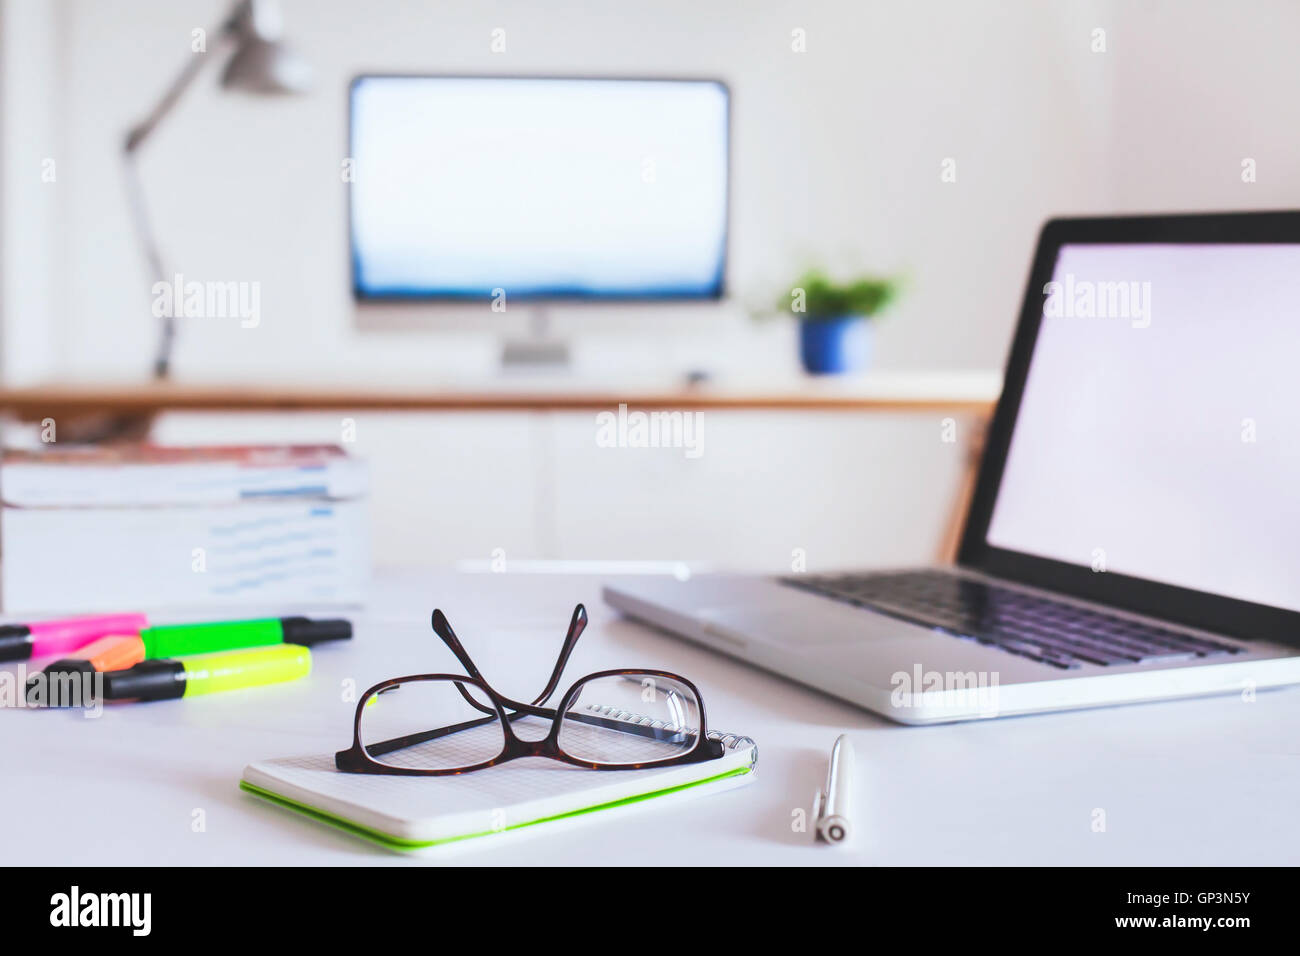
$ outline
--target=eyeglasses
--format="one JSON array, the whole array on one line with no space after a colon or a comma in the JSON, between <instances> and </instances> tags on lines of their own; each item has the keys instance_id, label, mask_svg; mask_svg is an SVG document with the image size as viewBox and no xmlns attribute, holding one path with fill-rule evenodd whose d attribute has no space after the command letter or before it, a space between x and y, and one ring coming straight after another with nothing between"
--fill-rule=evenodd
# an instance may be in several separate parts
<instances>
[{"instance_id":1,"label":"eyeglasses","mask_svg":"<svg viewBox=\"0 0 1300 956\"><path fill-rule=\"evenodd\" d=\"M591 673L575 682L562 696L558 707L543 706L553 695L569 657L589 620L582 604L576 605L561 650L546 687L532 703L515 702L489 686L439 609L432 613L432 628L465 668L466 674L420 674L383 681L367 689L357 704L352 747L335 755L338 770L355 773L434 776L468 773L523 757L544 757L592 770L636 770L707 761L723 756L723 744L708 738L703 700L694 684L673 672L645 669L609 670Z\"/></svg>"}]
</instances>

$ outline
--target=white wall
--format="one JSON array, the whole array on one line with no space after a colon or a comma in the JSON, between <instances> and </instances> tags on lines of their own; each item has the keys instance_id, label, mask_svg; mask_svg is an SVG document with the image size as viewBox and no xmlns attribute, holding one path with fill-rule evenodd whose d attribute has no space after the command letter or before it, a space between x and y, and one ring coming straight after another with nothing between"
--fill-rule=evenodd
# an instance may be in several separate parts
<instances>
[{"instance_id":1,"label":"white wall","mask_svg":"<svg viewBox=\"0 0 1300 956\"><path fill-rule=\"evenodd\" d=\"M879 361L893 367L948 365L982 368L1000 364L1034 230L1050 212L1103 207L1109 184L1093 174L1106 146L1095 135L1107 105L1097 94L1104 66L1087 51L1089 22L1038 2L968 3L732 2L673 0L657 3L517 2L284 0L288 35L319 72L316 91L305 99L253 100L219 92L209 76L150 143L143 161L160 233L173 260L194 276L261 281L264 322L255 332L220 323L192 323L179 349L180 372L278 371L295 364L375 363L418 367L438 346L422 341L416 351L387 337L357 336L346 291L344 193L338 170L345 151L345 88L350 77L362 71L538 71L722 76L734 90L734 283L741 292L772 293L807 261L829 258L850 266L908 269L913 291L886 328ZM118 170L120 136L188 57L191 29L213 25L225 2L161 0L63 0L66 169L60 187L70 269L59 320L70 331L67 361L77 371L144 366L152 340L149 285L130 237ZM940 183L940 161L957 159L958 183ZM506 29L507 53L490 53L490 31ZM791 30L807 30L807 53L791 52Z\"/></svg>"},{"instance_id":2,"label":"white wall","mask_svg":"<svg viewBox=\"0 0 1300 956\"><path fill-rule=\"evenodd\" d=\"M59 282L58 227L61 211L57 159L62 153L64 126L61 120L61 67L63 51L57 31L58 8L30 0L0 0L0 132L0 230L0 372L7 383L28 383L48 376L58 364L56 345L61 334L63 312L56 302Z\"/></svg>"},{"instance_id":3,"label":"white wall","mask_svg":"<svg viewBox=\"0 0 1300 956\"><path fill-rule=\"evenodd\" d=\"M1116 85L1124 93L1116 99L1110 122L1109 154L1113 175L1116 208L1153 211L1201 209L1300 208L1300 126L1296 107L1300 89L1300 62L1295 41L1300 34L1300 5L1288 0L1252 0L1230 3L1157 1L1124 5L1123 29L1113 39ZM1242 182L1242 160L1256 160L1256 182Z\"/></svg>"},{"instance_id":4,"label":"white wall","mask_svg":"<svg viewBox=\"0 0 1300 956\"><path fill-rule=\"evenodd\" d=\"M283 0L289 38L317 68L316 92L302 99L248 101L219 91L209 74L149 145L143 164L160 233L173 260L191 277L261 282L263 323L254 331L219 322L188 323L180 342L177 370L183 376L436 375L490 356L490 337L357 333L347 292L344 190L338 172L345 148L345 84L358 71L547 72L722 76L734 94L733 284L742 298L767 298L807 262L907 271L909 294L881 329L877 363L884 368L1000 367L1038 225L1052 213L1297 204L1300 129L1294 121L1300 7L1284 0L1042 3L1035 0L923 0L919 2L676 0L648 3ZM376 464L378 553L395 559L481 557L497 546L538 554L684 557L779 568L804 543L838 562L927 558L958 469L931 416L910 420L712 416L717 442L705 464L594 455L589 419L552 419L367 418L361 445ZM55 233L56 289L8 320L6 369L19 351L37 355L51 329L66 373L141 375L155 343L149 288L127 221L117 158L121 137L189 56L191 30L216 23L222 0L50 0L54 22L3 48L50 51L55 83L34 96L48 110L5 114L6 155L56 148L59 174L53 211L27 196L24 217ZM711 358L731 367L754 359L746 323L726 314L704 314L696 334L636 338L621 361L651 367ZM790 329L778 328L761 337L763 356L789 363ZM238 434L288 435L279 421L244 424ZM338 421L317 419L298 433L332 437ZM1239 162L1258 158L1259 183L1241 184ZM507 53L490 53L490 30L507 30ZM957 182L940 182L941 160L957 160ZM793 29L806 30L807 53L791 52ZM1106 53L1092 52L1094 29L1106 30ZM22 226L5 206L7 234ZM642 512L661 518L646 532Z\"/></svg>"}]
</instances>

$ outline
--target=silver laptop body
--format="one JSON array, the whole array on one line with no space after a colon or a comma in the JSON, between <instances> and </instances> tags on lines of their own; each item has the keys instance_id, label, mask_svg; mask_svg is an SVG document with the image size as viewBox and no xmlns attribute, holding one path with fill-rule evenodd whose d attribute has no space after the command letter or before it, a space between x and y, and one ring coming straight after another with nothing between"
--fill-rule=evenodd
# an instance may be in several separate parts
<instances>
[{"instance_id":1,"label":"silver laptop body","mask_svg":"<svg viewBox=\"0 0 1300 956\"><path fill-rule=\"evenodd\" d=\"M1300 682L1300 375L1296 374L1296 303L1300 301L1300 212L1053 220L1042 231L957 563L946 567L761 577L625 578L606 585L604 600L627 615L898 721L922 724L1207 695L1242 695Z\"/></svg>"}]
</instances>

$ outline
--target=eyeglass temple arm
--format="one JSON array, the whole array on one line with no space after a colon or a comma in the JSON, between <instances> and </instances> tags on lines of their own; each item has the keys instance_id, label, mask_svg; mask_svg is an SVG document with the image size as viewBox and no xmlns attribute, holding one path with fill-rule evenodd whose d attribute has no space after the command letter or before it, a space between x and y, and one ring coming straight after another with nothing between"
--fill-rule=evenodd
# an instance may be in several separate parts
<instances>
[{"instance_id":1,"label":"eyeglass temple arm","mask_svg":"<svg viewBox=\"0 0 1300 956\"><path fill-rule=\"evenodd\" d=\"M555 691L570 656L577 642L587 625L588 621L587 613L583 604L579 603L575 607L567 633L552 673L546 686L539 696L534 699L533 704L538 706L548 700Z\"/></svg>"},{"instance_id":2,"label":"eyeglass temple arm","mask_svg":"<svg viewBox=\"0 0 1300 956\"><path fill-rule=\"evenodd\" d=\"M588 621L587 613L583 604L579 603L575 607L564 641L549 681L542 692L533 702L534 706L542 704L554 693L569 658ZM439 608L432 612L431 627L466 670L469 676L487 683L456 635L445 615ZM492 709L475 700L462 685L457 684L458 689L464 699L477 710L489 714ZM517 710L525 708L507 700Z\"/></svg>"},{"instance_id":3,"label":"eyeglass temple arm","mask_svg":"<svg viewBox=\"0 0 1300 956\"><path fill-rule=\"evenodd\" d=\"M486 683L477 667L459 640L446 617L440 609L436 609L432 612L431 627L466 670L470 676ZM456 687L463 698L473 708L485 714L493 714L493 708L476 701L463 685L458 683Z\"/></svg>"},{"instance_id":4,"label":"eyeglass temple arm","mask_svg":"<svg viewBox=\"0 0 1300 956\"><path fill-rule=\"evenodd\" d=\"M434 631L462 665L466 668L468 675L478 680L483 681L482 675L459 640L446 617L440 609L436 609L432 612L431 625Z\"/></svg>"}]
</instances>

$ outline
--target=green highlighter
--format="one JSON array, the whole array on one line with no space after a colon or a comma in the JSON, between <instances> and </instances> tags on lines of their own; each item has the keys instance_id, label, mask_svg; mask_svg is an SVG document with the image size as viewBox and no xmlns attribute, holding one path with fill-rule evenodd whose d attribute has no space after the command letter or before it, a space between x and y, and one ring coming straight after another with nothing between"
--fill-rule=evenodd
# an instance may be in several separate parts
<instances>
[{"instance_id":1,"label":"green highlighter","mask_svg":"<svg viewBox=\"0 0 1300 956\"><path fill-rule=\"evenodd\" d=\"M325 641L351 639L352 623L343 619L314 620L304 617L284 617L235 621L198 623L156 626L142 629L139 635L143 645L143 656L146 660L281 644L291 644L309 646Z\"/></svg>"},{"instance_id":2,"label":"green highlighter","mask_svg":"<svg viewBox=\"0 0 1300 956\"><path fill-rule=\"evenodd\" d=\"M173 699L289 681L305 677L311 670L311 650L293 643L197 655L168 660L148 660L124 670L109 672L104 675L104 698L111 700L134 700L147 701Z\"/></svg>"}]
</instances>

